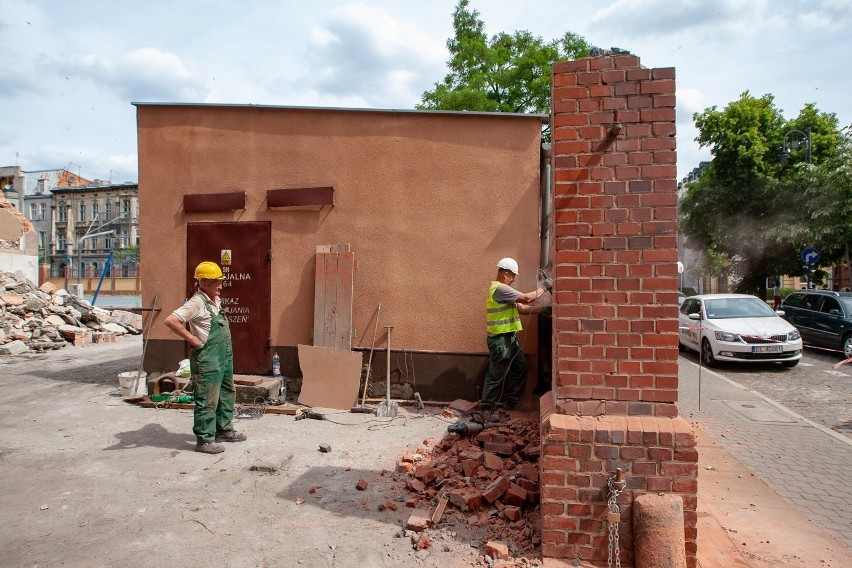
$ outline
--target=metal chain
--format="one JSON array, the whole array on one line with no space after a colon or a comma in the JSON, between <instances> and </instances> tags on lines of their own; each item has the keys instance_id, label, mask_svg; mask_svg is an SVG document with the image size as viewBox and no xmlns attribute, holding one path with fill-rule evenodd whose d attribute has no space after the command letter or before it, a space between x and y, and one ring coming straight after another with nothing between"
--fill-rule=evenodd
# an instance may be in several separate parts
<instances>
[{"instance_id":1,"label":"metal chain","mask_svg":"<svg viewBox=\"0 0 852 568\"><path fill-rule=\"evenodd\" d=\"M607 564L608 568L612 568L614 557L616 568L620 568L619 534L620 508L617 502L618 498L625 488L625 482L620 479L621 475L620 469L615 475L607 480L608 489L607 508L608 540L608 559Z\"/></svg>"}]
</instances>

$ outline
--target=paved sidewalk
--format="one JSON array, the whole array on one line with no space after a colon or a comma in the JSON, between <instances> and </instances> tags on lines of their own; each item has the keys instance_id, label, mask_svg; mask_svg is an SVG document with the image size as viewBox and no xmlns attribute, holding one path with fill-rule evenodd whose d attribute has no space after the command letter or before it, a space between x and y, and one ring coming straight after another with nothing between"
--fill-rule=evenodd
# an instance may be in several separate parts
<instances>
[{"instance_id":1,"label":"paved sidewalk","mask_svg":"<svg viewBox=\"0 0 852 568\"><path fill-rule=\"evenodd\" d=\"M764 482L767 486L786 499L806 518L820 526L840 542L852 549L852 494L848 485L848 476L852 468L852 440L812 422L769 399L726 378L721 374L699 366L681 357L679 361L679 411L686 420L695 421L720 445Z\"/></svg>"}]
</instances>

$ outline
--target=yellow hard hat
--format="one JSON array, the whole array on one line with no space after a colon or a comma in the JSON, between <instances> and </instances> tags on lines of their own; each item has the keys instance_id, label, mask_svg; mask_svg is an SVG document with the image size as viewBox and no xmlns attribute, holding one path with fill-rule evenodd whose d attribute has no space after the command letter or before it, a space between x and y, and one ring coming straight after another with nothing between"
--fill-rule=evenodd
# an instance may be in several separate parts
<instances>
[{"instance_id":1,"label":"yellow hard hat","mask_svg":"<svg viewBox=\"0 0 852 568\"><path fill-rule=\"evenodd\" d=\"M203 261L197 265L194 275L194 279L225 280L221 269L216 263L208 261Z\"/></svg>"}]
</instances>

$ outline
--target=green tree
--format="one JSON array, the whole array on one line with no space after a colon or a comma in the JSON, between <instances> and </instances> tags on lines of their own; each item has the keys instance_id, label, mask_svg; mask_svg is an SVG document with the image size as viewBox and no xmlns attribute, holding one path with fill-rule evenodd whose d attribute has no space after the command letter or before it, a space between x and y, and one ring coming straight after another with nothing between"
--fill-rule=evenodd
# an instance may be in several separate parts
<instances>
[{"instance_id":1,"label":"green tree","mask_svg":"<svg viewBox=\"0 0 852 568\"><path fill-rule=\"evenodd\" d=\"M710 147L714 159L696 182L690 184L681 203L682 229L691 247L704 250L711 249L729 257L740 256L739 273L742 277L738 287L740 291L765 295L765 280L768 275L804 273L798 254L804 246L815 242L818 222L812 217L813 191L819 191L805 172L823 171L838 154L843 139L834 115L820 112L809 103L794 120L786 121L769 94L757 98L746 92L722 110L711 107L693 117L700 134L696 139L702 147ZM791 163L784 165L779 159L782 144L796 137L803 140L809 132L812 141L811 162L806 164L807 153L804 148L793 152Z\"/></svg>"},{"instance_id":2,"label":"green tree","mask_svg":"<svg viewBox=\"0 0 852 568\"><path fill-rule=\"evenodd\" d=\"M512 34L502 32L488 38L478 11L469 9L469 0L459 0L453 15L454 36L446 42L451 56L448 62L449 72L441 83L436 83L434 89L423 93L418 109L451 110L550 114L550 106L552 66L555 61L576 59L588 55L590 47L582 36L569 32L558 39L547 42L527 31L517 31Z\"/></svg>"}]
</instances>

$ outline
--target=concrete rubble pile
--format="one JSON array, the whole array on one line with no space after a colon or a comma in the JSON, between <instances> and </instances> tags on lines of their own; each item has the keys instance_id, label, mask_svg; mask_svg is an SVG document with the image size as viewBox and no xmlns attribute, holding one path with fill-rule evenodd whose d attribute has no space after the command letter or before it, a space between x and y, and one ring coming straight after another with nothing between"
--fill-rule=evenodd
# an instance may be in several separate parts
<instances>
[{"instance_id":1,"label":"concrete rubble pile","mask_svg":"<svg viewBox=\"0 0 852 568\"><path fill-rule=\"evenodd\" d=\"M539 425L536 421L516 418L496 427L487 428L471 439L452 432L431 449L427 446L419 448L416 453L401 456L397 463L397 476L404 479L410 496L404 504L415 509L405 528L413 532L412 543L416 550L430 546L430 528L465 525L483 531L487 565L499 560L502 566L527 566L528 558L512 558L524 554L537 556L540 544L540 491L538 461L540 452Z\"/></svg>"},{"instance_id":2,"label":"concrete rubble pile","mask_svg":"<svg viewBox=\"0 0 852 568\"><path fill-rule=\"evenodd\" d=\"M39 287L19 273L13 273L0 270L0 355L14 355L62 348L70 344L81 346L91 343L112 342L118 336L129 334L137 335L141 333L143 316L122 310L106 310L93 306L87 301L47 282Z\"/></svg>"}]
</instances>

